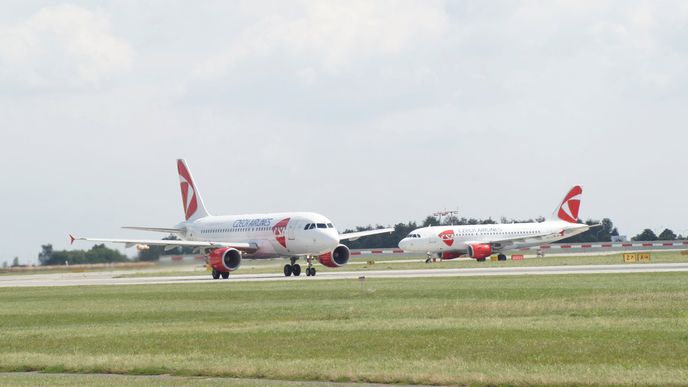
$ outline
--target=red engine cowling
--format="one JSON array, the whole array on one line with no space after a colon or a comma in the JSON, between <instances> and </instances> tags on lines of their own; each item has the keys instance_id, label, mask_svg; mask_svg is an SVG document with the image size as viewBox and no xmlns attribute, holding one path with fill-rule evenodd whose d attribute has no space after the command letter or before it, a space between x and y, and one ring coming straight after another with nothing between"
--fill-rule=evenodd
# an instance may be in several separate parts
<instances>
[{"instance_id":1,"label":"red engine cowling","mask_svg":"<svg viewBox=\"0 0 688 387\"><path fill-rule=\"evenodd\" d=\"M239 268L242 259L242 255L240 251L236 249L232 248L220 248L212 251L209 256L209 263L212 268L220 272L230 272L235 270Z\"/></svg>"},{"instance_id":2,"label":"red engine cowling","mask_svg":"<svg viewBox=\"0 0 688 387\"><path fill-rule=\"evenodd\" d=\"M347 246L343 245L338 245L335 249L330 252L318 256L318 260L321 264L325 266L334 268L339 267L345 265L348 261L350 256L350 252Z\"/></svg>"},{"instance_id":3,"label":"red engine cowling","mask_svg":"<svg viewBox=\"0 0 688 387\"><path fill-rule=\"evenodd\" d=\"M471 258L480 259L488 257L493 253L491 245L487 244L474 244L468 246L468 254Z\"/></svg>"},{"instance_id":4,"label":"red engine cowling","mask_svg":"<svg viewBox=\"0 0 688 387\"><path fill-rule=\"evenodd\" d=\"M457 252L444 252L440 253L440 258L443 260L449 260L461 257L464 254Z\"/></svg>"}]
</instances>

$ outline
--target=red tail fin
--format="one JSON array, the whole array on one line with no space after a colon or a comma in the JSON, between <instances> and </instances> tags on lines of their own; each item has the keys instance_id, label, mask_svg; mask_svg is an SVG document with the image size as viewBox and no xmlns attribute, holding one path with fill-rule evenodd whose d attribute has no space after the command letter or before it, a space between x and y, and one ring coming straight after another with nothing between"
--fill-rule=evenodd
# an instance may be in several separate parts
<instances>
[{"instance_id":1,"label":"red tail fin","mask_svg":"<svg viewBox=\"0 0 688 387\"><path fill-rule=\"evenodd\" d=\"M177 165L180 181L180 185L184 212L186 220L194 220L198 218L208 216L208 215L199 192L198 191L186 163L183 159L177 160Z\"/></svg>"},{"instance_id":2,"label":"red tail fin","mask_svg":"<svg viewBox=\"0 0 688 387\"><path fill-rule=\"evenodd\" d=\"M577 223L582 195L583 191L581 186L577 185L572 187L554 213L553 218L572 223Z\"/></svg>"}]
</instances>

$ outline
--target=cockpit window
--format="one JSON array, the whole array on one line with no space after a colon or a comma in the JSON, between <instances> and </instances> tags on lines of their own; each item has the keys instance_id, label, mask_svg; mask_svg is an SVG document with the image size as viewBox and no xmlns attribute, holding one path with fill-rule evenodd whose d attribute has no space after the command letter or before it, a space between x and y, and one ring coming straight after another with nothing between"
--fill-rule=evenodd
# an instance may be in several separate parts
<instances>
[{"instance_id":1,"label":"cockpit window","mask_svg":"<svg viewBox=\"0 0 688 387\"><path fill-rule=\"evenodd\" d=\"M317 228L327 228L326 224L322 223L318 223L317 226Z\"/></svg>"},{"instance_id":2,"label":"cockpit window","mask_svg":"<svg viewBox=\"0 0 688 387\"><path fill-rule=\"evenodd\" d=\"M413 233L411 234L410 234L406 237L409 238L421 238L420 234L417 234Z\"/></svg>"},{"instance_id":3,"label":"cockpit window","mask_svg":"<svg viewBox=\"0 0 688 387\"><path fill-rule=\"evenodd\" d=\"M333 224L331 223L327 223L327 227L330 228L334 228Z\"/></svg>"},{"instance_id":4,"label":"cockpit window","mask_svg":"<svg viewBox=\"0 0 688 387\"><path fill-rule=\"evenodd\" d=\"M313 223L311 224L310 225L309 229L313 229L317 226Z\"/></svg>"},{"instance_id":5,"label":"cockpit window","mask_svg":"<svg viewBox=\"0 0 688 387\"><path fill-rule=\"evenodd\" d=\"M306 224L304 228L304 230L308 230L311 224Z\"/></svg>"}]
</instances>

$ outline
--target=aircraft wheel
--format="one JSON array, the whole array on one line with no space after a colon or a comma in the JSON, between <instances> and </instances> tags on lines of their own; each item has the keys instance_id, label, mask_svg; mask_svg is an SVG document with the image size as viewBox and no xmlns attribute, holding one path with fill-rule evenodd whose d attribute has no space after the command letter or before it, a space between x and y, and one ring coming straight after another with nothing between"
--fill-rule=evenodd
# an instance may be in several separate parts
<instances>
[{"instance_id":1,"label":"aircraft wheel","mask_svg":"<svg viewBox=\"0 0 688 387\"><path fill-rule=\"evenodd\" d=\"M315 276L316 274L316 270L313 266L311 269L311 276Z\"/></svg>"},{"instance_id":2,"label":"aircraft wheel","mask_svg":"<svg viewBox=\"0 0 688 387\"><path fill-rule=\"evenodd\" d=\"M222 272L221 275L223 279L228 279L230 274L229 272Z\"/></svg>"},{"instance_id":3,"label":"aircraft wheel","mask_svg":"<svg viewBox=\"0 0 688 387\"><path fill-rule=\"evenodd\" d=\"M498 260L501 261L506 261L507 259L506 255L504 254L499 254L498 256Z\"/></svg>"},{"instance_id":4,"label":"aircraft wheel","mask_svg":"<svg viewBox=\"0 0 688 387\"><path fill-rule=\"evenodd\" d=\"M291 266L292 274L295 276L300 276L301 272L301 268L299 264L295 264Z\"/></svg>"},{"instance_id":5,"label":"aircraft wheel","mask_svg":"<svg viewBox=\"0 0 688 387\"><path fill-rule=\"evenodd\" d=\"M284 266L284 275L288 277L289 276L292 274L292 269L291 265L288 264Z\"/></svg>"},{"instance_id":6,"label":"aircraft wheel","mask_svg":"<svg viewBox=\"0 0 688 387\"><path fill-rule=\"evenodd\" d=\"M311 276L311 269L312 268L308 267L306 269L306 276Z\"/></svg>"},{"instance_id":7,"label":"aircraft wheel","mask_svg":"<svg viewBox=\"0 0 688 387\"><path fill-rule=\"evenodd\" d=\"M478 258L477 261L480 262L485 262L486 260L486 258Z\"/></svg>"},{"instance_id":8,"label":"aircraft wheel","mask_svg":"<svg viewBox=\"0 0 688 387\"><path fill-rule=\"evenodd\" d=\"M216 269L212 269L212 278L215 279L219 279L220 275L220 274Z\"/></svg>"}]
</instances>

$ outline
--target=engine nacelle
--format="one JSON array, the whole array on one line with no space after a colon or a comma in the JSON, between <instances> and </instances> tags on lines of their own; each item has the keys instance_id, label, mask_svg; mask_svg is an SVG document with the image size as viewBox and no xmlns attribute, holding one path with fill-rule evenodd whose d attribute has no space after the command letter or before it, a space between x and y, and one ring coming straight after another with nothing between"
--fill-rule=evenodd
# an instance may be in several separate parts
<instances>
[{"instance_id":1,"label":"engine nacelle","mask_svg":"<svg viewBox=\"0 0 688 387\"><path fill-rule=\"evenodd\" d=\"M344 265L348 262L350 256L350 252L347 246L339 244L335 249L330 252L318 256L318 260L322 265L333 268L340 267Z\"/></svg>"},{"instance_id":2,"label":"engine nacelle","mask_svg":"<svg viewBox=\"0 0 688 387\"><path fill-rule=\"evenodd\" d=\"M491 256L493 251L490 244L474 244L468 246L468 255L472 258L478 259L482 259Z\"/></svg>"},{"instance_id":3,"label":"engine nacelle","mask_svg":"<svg viewBox=\"0 0 688 387\"><path fill-rule=\"evenodd\" d=\"M457 252L442 252L440 253L439 254L439 258L443 260L449 260L453 259L458 258L465 254Z\"/></svg>"},{"instance_id":4,"label":"engine nacelle","mask_svg":"<svg viewBox=\"0 0 688 387\"><path fill-rule=\"evenodd\" d=\"M220 272L230 272L235 270L239 268L242 259L242 255L240 251L236 249L232 248L220 248L212 251L209 256L209 263L212 268Z\"/></svg>"}]
</instances>

